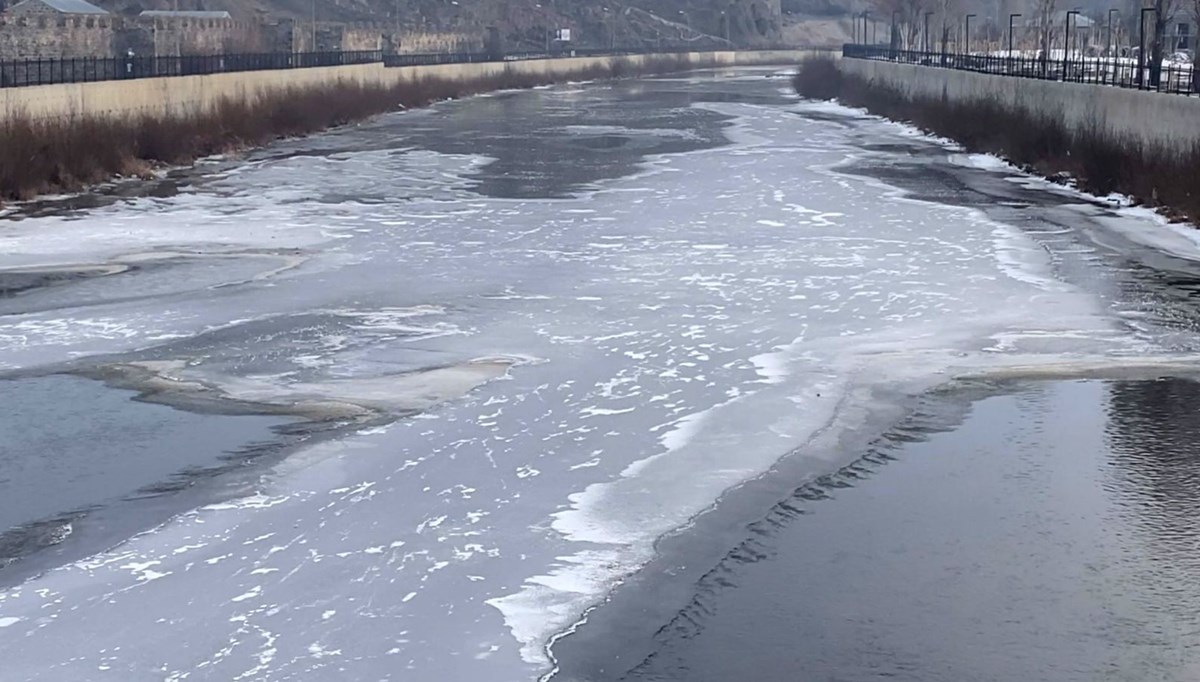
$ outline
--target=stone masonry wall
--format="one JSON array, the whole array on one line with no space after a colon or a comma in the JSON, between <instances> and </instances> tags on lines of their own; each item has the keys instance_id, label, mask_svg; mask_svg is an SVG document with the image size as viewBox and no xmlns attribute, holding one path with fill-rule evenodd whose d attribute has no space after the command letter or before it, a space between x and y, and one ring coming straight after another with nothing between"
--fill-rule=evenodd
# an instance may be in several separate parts
<instances>
[{"instance_id":1,"label":"stone masonry wall","mask_svg":"<svg viewBox=\"0 0 1200 682\"><path fill-rule=\"evenodd\" d=\"M371 51L383 49L383 37L384 31L379 24L371 23L346 24L318 22L314 27L312 23L288 20L271 28L272 40L275 51L294 52Z\"/></svg>"},{"instance_id":2,"label":"stone masonry wall","mask_svg":"<svg viewBox=\"0 0 1200 682\"><path fill-rule=\"evenodd\" d=\"M105 57L112 53L116 25L120 21L111 17L65 17L49 15L35 16L0 16L0 60L43 58Z\"/></svg>"},{"instance_id":3,"label":"stone masonry wall","mask_svg":"<svg viewBox=\"0 0 1200 682\"><path fill-rule=\"evenodd\" d=\"M399 54L410 54L481 51L486 36L467 33L449 32L398 32L392 31L385 36L384 49Z\"/></svg>"},{"instance_id":4,"label":"stone masonry wall","mask_svg":"<svg viewBox=\"0 0 1200 682\"><path fill-rule=\"evenodd\" d=\"M232 53L256 53L274 51L274 42L262 25L225 19L175 18L155 18L151 25L155 55L194 55Z\"/></svg>"},{"instance_id":5,"label":"stone masonry wall","mask_svg":"<svg viewBox=\"0 0 1200 682\"><path fill-rule=\"evenodd\" d=\"M314 38L313 24L291 21L269 24L236 21L232 19L100 17L64 17L60 15L15 16L0 14L0 60L49 59L121 56L131 51L138 56L162 56L234 53L382 50L405 54L474 51L484 50L485 36L464 32L436 32L401 30L377 24L317 24Z\"/></svg>"},{"instance_id":6,"label":"stone masonry wall","mask_svg":"<svg viewBox=\"0 0 1200 682\"><path fill-rule=\"evenodd\" d=\"M49 59L120 56L131 50L141 56L159 56L306 51L312 49L309 31L297 30L302 40L293 41L291 32L284 27L225 19L101 17L64 17L60 15L18 16L0 14L0 60ZM331 49L379 49L381 33L360 28L337 33L337 39L330 39Z\"/></svg>"}]
</instances>

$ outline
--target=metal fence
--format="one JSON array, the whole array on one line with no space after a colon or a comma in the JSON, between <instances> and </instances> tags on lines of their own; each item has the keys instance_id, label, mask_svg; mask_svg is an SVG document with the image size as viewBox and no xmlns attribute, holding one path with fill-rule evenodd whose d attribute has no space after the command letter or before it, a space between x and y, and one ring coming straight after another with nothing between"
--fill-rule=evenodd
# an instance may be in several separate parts
<instances>
[{"instance_id":1,"label":"metal fence","mask_svg":"<svg viewBox=\"0 0 1200 682\"><path fill-rule=\"evenodd\" d=\"M390 67L422 66L444 64L473 63L492 61L496 60L492 55L486 53L464 52L453 52L449 53L403 54L388 54L383 57L384 65Z\"/></svg>"},{"instance_id":2,"label":"metal fence","mask_svg":"<svg viewBox=\"0 0 1200 682\"><path fill-rule=\"evenodd\" d=\"M251 71L378 63L394 67L578 57L681 53L690 51L690 47L660 47L637 49L616 47L609 49L557 49L508 53L501 55L483 52L460 52L413 54L385 54L380 51L317 52L201 55L189 56L40 59L0 61L0 88L39 85Z\"/></svg>"},{"instance_id":3,"label":"metal fence","mask_svg":"<svg viewBox=\"0 0 1200 682\"><path fill-rule=\"evenodd\" d=\"M33 59L9 61L0 61L0 87L9 87L131 79L167 76L199 75L231 72L337 66L382 62L383 56L381 51L345 51L333 52L230 54L163 57L137 57L54 59Z\"/></svg>"},{"instance_id":4,"label":"metal fence","mask_svg":"<svg viewBox=\"0 0 1200 682\"><path fill-rule=\"evenodd\" d=\"M391 67L422 66L443 64L476 63L498 61L516 61L573 57L618 56L657 54L671 54L688 52L691 48L681 47L670 47L638 49L617 47L604 49L586 48L569 49L559 48L549 50L510 52L499 55L493 53L479 52L430 53L422 54L388 54L383 57L384 65Z\"/></svg>"},{"instance_id":5,"label":"metal fence","mask_svg":"<svg viewBox=\"0 0 1200 682\"><path fill-rule=\"evenodd\" d=\"M1193 64L1166 62L1156 68L1135 58L1105 57L1092 57L1076 54L1046 57L1040 54L1015 56L988 54L961 54L942 52L902 50L881 46L847 44L843 48L843 57L886 61L1018 77L1094 84L1186 95L1200 94L1200 78Z\"/></svg>"}]
</instances>

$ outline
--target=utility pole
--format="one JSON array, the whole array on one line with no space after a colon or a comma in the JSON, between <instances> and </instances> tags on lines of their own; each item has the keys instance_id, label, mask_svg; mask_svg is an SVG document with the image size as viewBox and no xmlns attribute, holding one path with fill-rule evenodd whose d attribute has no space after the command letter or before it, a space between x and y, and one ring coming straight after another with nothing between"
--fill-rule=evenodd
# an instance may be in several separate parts
<instances>
[{"instance_id":1,"label":"utility pole","mask_svg":"<svg viewBox=\"0 0 1200 682\"><path fill-rule=\"evenodd\" d=\"M934 13L930 11L926 11L924 14L924 52L929 53L930 51L929 17Z\"/></svg>"},{"instance_id":2,"label":"utility pole","mask_svg":"<svg viewBox=\"0 0 1200 682\"><path fill-rule=\"evenodd\" d=\"M964 32L964 51L965 55L970 56L969 40L970 36L970 20L977 15L973 14L966 14L964 20L965 25Z\"/></svg>"}]
</instances>

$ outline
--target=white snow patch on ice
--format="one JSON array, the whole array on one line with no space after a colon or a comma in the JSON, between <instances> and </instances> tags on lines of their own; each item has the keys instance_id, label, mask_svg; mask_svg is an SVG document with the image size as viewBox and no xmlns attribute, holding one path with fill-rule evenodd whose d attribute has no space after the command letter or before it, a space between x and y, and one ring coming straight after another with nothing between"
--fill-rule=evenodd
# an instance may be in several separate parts
<instances>
[{"instance_id":1,"label":"white snow patch on ice","mask_svg":"<svg viewBox=\"0 0 1200 682\"><path fill-rule=\"evenodd\" d=\"M784 355L780 351L755 355L748 359L754 366L763 383L774 384L782 382L788 375L787 364Z\"/></svg>"},{"instance_id":2,"label":"white snow patch on ice","mask_svg":"<svg viewBox=\"0 0 1200 682\"><path fill-rule=\"evenodd\" d=\"M260 586L256 586L248 591L231 599L232 602L240 602L259 596L262 591Z\"/></svg>"},{"instance_id":3,"label":"white snow patch on ice","mask_svg":"<svg viewBox=\"0 0 1200 682\"><path fill-rule=\"evenodd\" d=\"M581 415L586 417L619 415L630 413L636 411L635 407L621 409L617 409L594 407L586 407L581 410Z\"/></svg>"}]
</instances>

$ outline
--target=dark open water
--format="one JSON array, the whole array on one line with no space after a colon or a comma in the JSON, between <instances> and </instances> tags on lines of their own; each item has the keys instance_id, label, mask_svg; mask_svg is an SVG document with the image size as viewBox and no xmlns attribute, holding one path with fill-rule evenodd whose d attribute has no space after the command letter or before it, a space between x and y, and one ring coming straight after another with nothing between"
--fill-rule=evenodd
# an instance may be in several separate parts
<instances>
[{"instance_id":1,"label":"dark open water","mask_svg":"<svg viewBox=\"0 0 1200 682\"><path fill-rule=\"evenodd\" d=\"M718 561L701 567L713 547L701 539L675 538L656 567L619 589L579 630L556 646L563 679L658 681L804 680L850 682L892 680L931 682L1039 680L1195 680L1200 671L1200 384L1191 379L1049 382L953 390L932 397L852 466L796 488L743 530ZM701 571L683 590L672 575Z\"/></svg>"}]
</instances>

